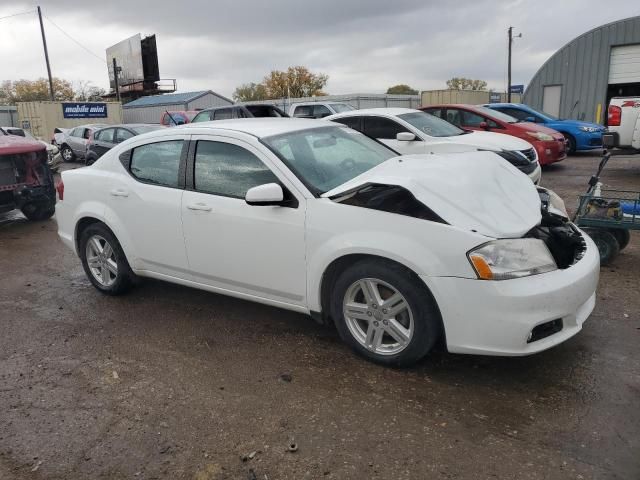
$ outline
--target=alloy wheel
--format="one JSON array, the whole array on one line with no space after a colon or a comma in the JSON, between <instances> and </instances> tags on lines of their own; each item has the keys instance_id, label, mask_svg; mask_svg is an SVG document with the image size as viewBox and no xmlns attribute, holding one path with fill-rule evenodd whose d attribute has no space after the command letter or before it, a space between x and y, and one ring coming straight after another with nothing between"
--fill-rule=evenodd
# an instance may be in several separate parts
<instances>
[{"instance_id":1,"label":"alloy wheel","mask_svg":"<svg viewBox=\"0 0 640 480\"><path fill-rule=\"evenodd\" d=\"M88 240L86 246L86 260L90 271L95 280L101 285L105 287L110 287L116 281L118 273L118 268L114 250L105 238L99 235L93 235Z\"/></svg>"},{"instance_id":2,"label":"alloy wheel","mask_svg":"<svg viewBox=\"0 0 640 480\"><path fill-rule=\"evenodd\" d=\"M355 339L368 350L379 355L394 355L404 350L410 344L414 330L414 321L412 311L406 299L396 288L384 281L373 278L365 278L355 282L347 289L343 301L343 312L347 327Z\"/></svg>"}]
</instances>

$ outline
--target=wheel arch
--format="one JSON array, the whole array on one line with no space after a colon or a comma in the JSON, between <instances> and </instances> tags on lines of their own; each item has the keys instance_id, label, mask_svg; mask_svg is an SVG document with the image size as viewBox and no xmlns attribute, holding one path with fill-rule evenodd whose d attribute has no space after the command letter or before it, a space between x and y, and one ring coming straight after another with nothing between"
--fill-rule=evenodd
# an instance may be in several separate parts
<instances>
[{"instance_id":1,"label":"wheel arch","mask_svg":"<svg viewBox=\"0 0 640 480\"><path fill-rule=\"evenodd\" d=\"M402 262L379 255L368 253L348 253L334 259L328 264L324 270L320 281L319 298L320 312L312 312L312 315L323 324L332 325L334 321L331 317L329 304L330 300L331 288L335 282L339 274L349 266L361 261L369 259L390 265L397 266L404 270L431 299L438 313L441 335L446 346L445 331L442 316L437 300L427 285L422 281L417 273L411 268Z\"/></svg>"},{"instance_id":2,"label":"wheel arch","mask_svg":"<svg viewBox=\"0 0 640 480\"><path fill-rule=\"evenodd\" d=\"M80 253L80 238L83 231L90 226L97 223L104 225L114 236L119 243L129 264L131 265L131 259L123 241L118 235L113 227L104 219L89 215L85 215L77 220L74 230L74 245L78 254Z\"/></svg>"}]
</instances>

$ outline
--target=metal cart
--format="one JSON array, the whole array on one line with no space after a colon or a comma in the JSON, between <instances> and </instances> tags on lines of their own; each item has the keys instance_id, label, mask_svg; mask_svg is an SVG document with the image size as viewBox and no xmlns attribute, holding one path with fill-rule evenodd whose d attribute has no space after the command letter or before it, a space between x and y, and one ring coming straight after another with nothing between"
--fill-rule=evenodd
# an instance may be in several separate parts
<instances>
[{"instance_id":1,"label":"metal cart","mask_svg":"<svg viewBox=\"0 0 640 480\"><path fill-rule=\"evenodd\" d=\"M577 210L572 220L593 239L599 250L600 254L601 264L605 265L615 258L619 252L628 245L630 238L630 230L640 230L640 192L628 191L603 188L599 180L602 171L610 158L610 153L605 153L599 165L597 174L591 177L588 188L586 193L580 196Z\"/></svg>"}]
</instances>

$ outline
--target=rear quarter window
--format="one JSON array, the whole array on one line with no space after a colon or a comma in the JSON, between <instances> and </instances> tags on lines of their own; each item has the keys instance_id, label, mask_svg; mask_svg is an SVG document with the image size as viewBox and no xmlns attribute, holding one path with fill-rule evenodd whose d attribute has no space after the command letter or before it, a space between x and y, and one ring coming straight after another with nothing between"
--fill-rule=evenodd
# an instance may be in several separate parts
<instances>
[{"instance_id":1,"label":"rear quarter window","mask_svg":"<svg viewBox=\"0 0 640 480\"><path fill-rule=\"evenodd\" d=\"M179 174L183 145L183 140L172 140L144 145L134 148L131 154L130 171L133 176L142 182L169 187L179 187Z\"/></svg>"}]
</instances>

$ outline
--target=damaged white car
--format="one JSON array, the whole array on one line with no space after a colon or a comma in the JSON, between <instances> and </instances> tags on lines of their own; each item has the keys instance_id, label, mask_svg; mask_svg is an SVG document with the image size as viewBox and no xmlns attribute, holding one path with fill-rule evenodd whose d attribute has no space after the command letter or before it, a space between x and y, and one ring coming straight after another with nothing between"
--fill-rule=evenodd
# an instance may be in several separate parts
<instances>
[{"instance_id":1,"label":"damaged white car","mask_svg":"<svg viewBox=\"0 0 640 480\"><path fill-rule=\"evenodd\" d=\"M599 254L592 240L567 220L562 203L552 192L537 189L525 175L490 151L438 156L397 156L392 150L352 129L322 121L290 119L245 119L193 124L137 136L114 147L91 167L63 172L56 212L60 238L78 253L90 282L103 293L118 294L128 290L135 276L151 277L310 314L318 321L335 324L342 338L359 354L386 365L408 365L422 358L440 339L451 352L497 355L527 355L559 344L578 332L594 307L599 267Z\"/></svg>"}]
</instances>

